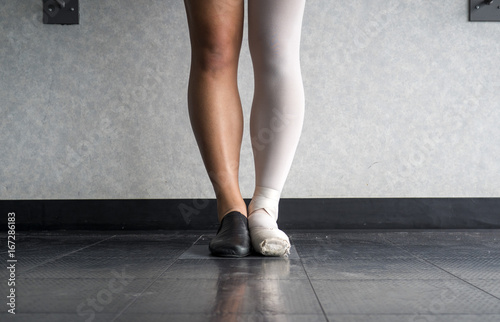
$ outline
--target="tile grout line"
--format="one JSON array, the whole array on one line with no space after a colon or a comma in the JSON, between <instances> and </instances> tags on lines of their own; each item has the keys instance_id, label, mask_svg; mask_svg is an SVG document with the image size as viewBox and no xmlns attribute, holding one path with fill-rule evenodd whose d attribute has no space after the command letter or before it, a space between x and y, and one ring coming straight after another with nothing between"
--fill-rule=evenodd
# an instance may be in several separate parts
<instances>
[{"instance_id":1,"label":"tile grout line","mask_svg":"<svg viewBox=\"0 0 500 322\"><path fill-rule=\"evenodd\" d=\"M441 267L436 264L435 264L424 258L420 257L417 255L409 251L394 243L389 239L388 239L384 236L382 236L383 239L387 241L392 245L400 249L409 254L413 257L417 259L425 262L443 271L461 281L489 295L498 300L500 300L500 297L496 296L485 290L467 281Z\"/></svg>"},{"instance_id":2,"label":"tile grout line","mask_svg":"<svg viewBox=\"0 0 500 322\"><path fill-rule=\"evenodd\" d=\"M147 285L144 288L137 297L136 297L131 301L119 312L113 318L110 322L114 322L118 318L133 304L141 297L143 293L149 289L159 278L163 273L167 271L170 267L176 263L182 255L183 254L193 245L204 236L203 235L202 233L193 243L181 252L179 254L172 262L170 265L169 265L162 271Z\"/></svg>"},{"instance_id":3,"label":"tile grout line","mask_svg":"<svg viewBox=\"0 0 500 322\"><path fill-rule=\"evenodd\" d=\"M191 245L192 246L196 245L197 242L201 239L203 239L201 238L205 235L201 234Z\"/></svg>"},{"instance_id":4,"label":"tile grout line","mask_svg":"<svg viewBox=\"0 0 500 322\"><path fill-rule=\"evenodd\" d=\"M320 307L324 317L327 322L329 321L328 317L319 298L313 285L312 284L310 277L304 265L302 257L300 255L297 250L297 246L295 245L294 245L302 267L313 292Z\"/></svg>"}]
</instances>

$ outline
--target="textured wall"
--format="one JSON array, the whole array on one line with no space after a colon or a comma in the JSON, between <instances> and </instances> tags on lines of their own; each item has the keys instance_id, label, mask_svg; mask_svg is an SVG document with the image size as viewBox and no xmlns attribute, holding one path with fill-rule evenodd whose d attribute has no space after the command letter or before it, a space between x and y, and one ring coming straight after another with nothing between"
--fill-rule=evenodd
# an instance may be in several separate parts
<instances>
[{"instance_id":1,"label":"textured wall","mask_svg":"<svg viewBox=\"0 0 500 322\"><path fill-rule=\"evenodd\" d=\"M500 195L500 150L499 67L498 63L500 23L468 23L467 0L434 3L422 0L406 1L349 1L309 0L305 12L302 43L302 64L306 95L306 119L302 137L283 197L487 197ZM184 6L181 0L121 1L80 0L81 11L80 26L42 25L42 1L5 1L0 8L0 199L79 198L204 198L213 196L189 123L186 105L186 92L190 53ZM241 60L239 83L247 122L242 153L241 186L245 198L253 192L253 164L248 132L248 119L253 87L251 64L245 36Z\"/></svg>"}]
</instances>

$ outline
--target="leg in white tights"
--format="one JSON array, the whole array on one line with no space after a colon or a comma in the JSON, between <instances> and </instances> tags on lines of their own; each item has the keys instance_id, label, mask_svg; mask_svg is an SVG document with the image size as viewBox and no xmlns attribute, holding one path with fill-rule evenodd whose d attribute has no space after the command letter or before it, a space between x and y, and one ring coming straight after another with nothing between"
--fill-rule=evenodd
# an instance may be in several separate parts
<instances>
[{"instance_id":1,"label":"leg in white tights","mask_svg":"<svg viewBox=\"0 0 500 322\"><path fill-rule=\"evenodd\" d=\"M278 229L276 222L278 218L278 204L282 190L292 163L302 128L304 113L304 93L301 74L299 53L302 22L305 0L249 0L248 6L249 26L249 44L254 69L255 89L250 122L250 127L256 174L256 185L253 197L249 207L249 227L254 249L262 254L272 256L288 255L290 247L289 239L286 234Z\"/></svg>"}]
</instances>

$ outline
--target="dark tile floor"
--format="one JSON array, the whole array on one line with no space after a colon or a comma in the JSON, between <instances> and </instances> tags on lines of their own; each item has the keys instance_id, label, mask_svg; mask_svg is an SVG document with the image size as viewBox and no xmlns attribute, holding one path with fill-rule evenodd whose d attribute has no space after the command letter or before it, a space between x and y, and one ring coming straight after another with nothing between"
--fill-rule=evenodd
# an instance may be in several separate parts
<instances>
[{"instance_id":1,"label":"dark tile floor","mask_svg":"<svg viewBox=\"0 0 500 322\"><path fill-rule=\"evenodd\" d=\"M213 233L200 231L134 232L60 232L16 232L15 301L15 315L7 313L9 269L0 269L1 321L272 321L500 321L500 230L436 231L342 231L288 231L293 245L289 259L252 256L242 259L217 258L209 256L207 244ZM7 245L5 232L1 234L0 251L7 266Z\"/></svg>"}]
</instances>

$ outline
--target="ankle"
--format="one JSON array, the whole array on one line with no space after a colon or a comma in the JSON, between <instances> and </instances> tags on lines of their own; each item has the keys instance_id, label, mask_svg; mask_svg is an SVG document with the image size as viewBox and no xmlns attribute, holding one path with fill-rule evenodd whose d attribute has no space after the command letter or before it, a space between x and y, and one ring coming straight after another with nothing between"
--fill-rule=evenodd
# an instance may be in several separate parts
<instances>
[{"instance_id":1,"label":"ankle","mask_svg":"<svg viewBox=\"0 0 500 322\"><path fill-rule=\"evenodd\" d=\"M218 213L218 217L219 223L223 218L224 216L231 212L236 211L242 214L246 217L247 217L247 212L246 205L242 199L242 202L237 204L227 205L220 204L218 201L218 205L217 209Z\"/></svg>"},{"instance_id":2,"label":"ankle","mask_svg":"<svg viewBox=\"0 0 500 322\"><path fill-rule=\"evenodd\" d=\"M247 217L247 207L243 199L239 190L233 189L227 189L224 191L219 192L221 193L216 194L217 206L217 210L219 221L227 214L233 211L237 211Z\"/></svg>"},{"instance_id":3,"label":"ankle","mask_svg":"<svg viewBox=\"0 0 500 322\"><path fill-rule=\"evenodd\" d=\"M280 196L280 191L265 187L256 186L252 199L248 208L249 216L250 216L254 213L262 212L268 215L276 222L278 218L278 212Z\"/></svg>"}]
</instances>

